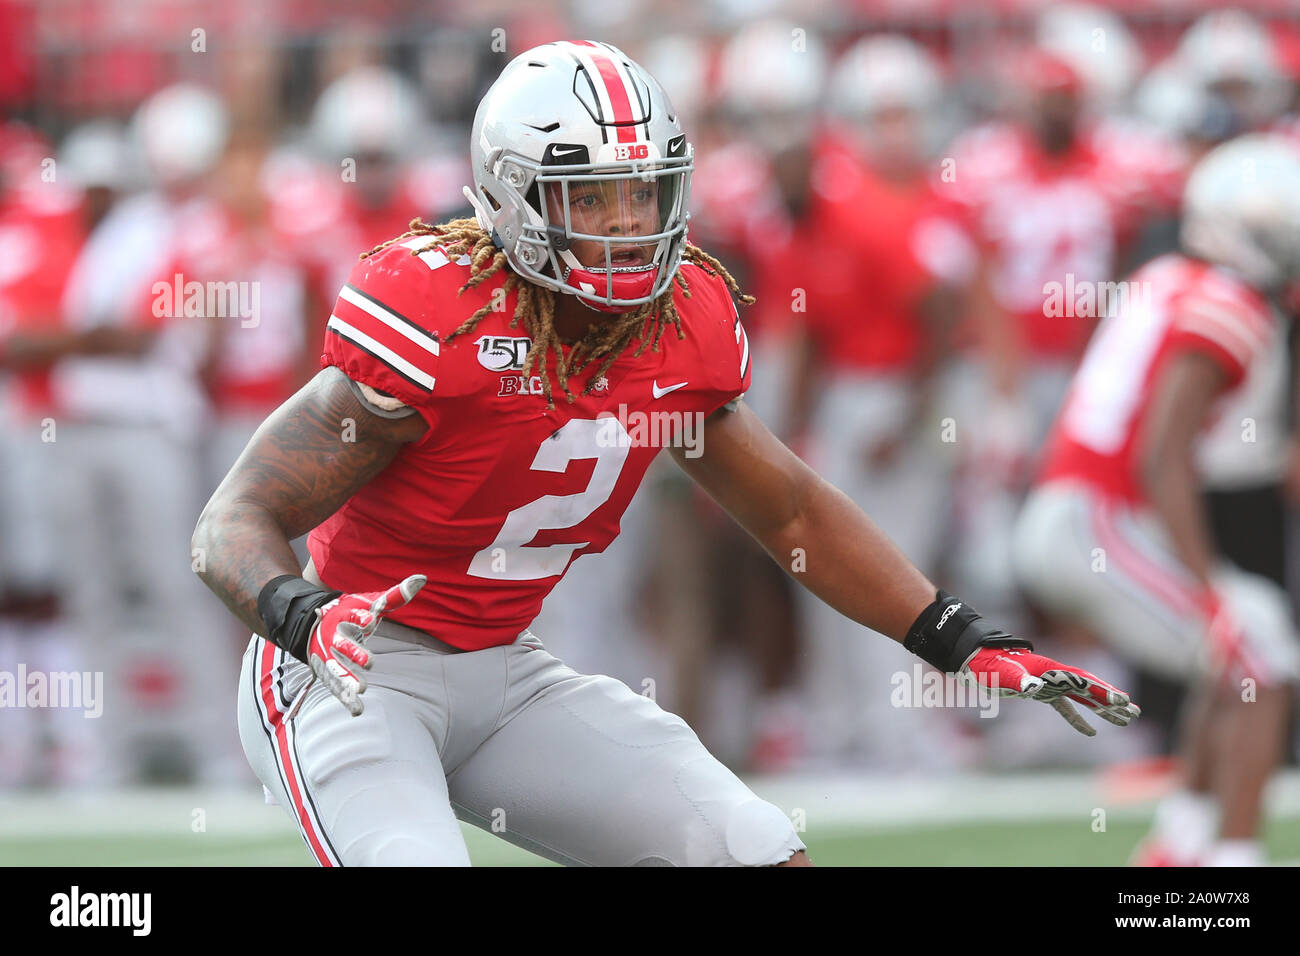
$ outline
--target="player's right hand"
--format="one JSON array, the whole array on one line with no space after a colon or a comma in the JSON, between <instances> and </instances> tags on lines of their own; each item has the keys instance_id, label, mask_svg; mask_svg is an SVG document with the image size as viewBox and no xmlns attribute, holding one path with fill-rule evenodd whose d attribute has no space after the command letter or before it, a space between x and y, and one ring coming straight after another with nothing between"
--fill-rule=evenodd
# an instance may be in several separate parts
<instances>
[{"instance_id":1,"label":"player's right hand","mask_svg":"<svg viewBox=\"0 0 1300 956\"><path fill-rule=\"evenodd\" d=\"M983 647L973 656L964 670L976 683L1003 697L1016 697L1049 703L1075 730L1087 736L1095 736L1096 732L1079 714L1070 701L1076 703L1097 716L1117 726L1126 726L1142 712L1124 691L1084 670L1064 664L1028 650L991 647Z\"/></svg>"},{"instance_id":2,"label":"player's right hand","mask_svg":"<svg viewBox=\"0 0 1300 956\"><path fill-rule=\"evenodd\" d=\"M345 666L341 661L345 659L364 671L371 666L372 656L362 645L365 639L373 634L384 614L408 603L426 583L425 575L413 575L385 591L344 594L316 610L317 619L308 644L308 662L314 674L354 717L364 712L360 696L367 689L364 677Z\"/></svg>"}]
</instances>

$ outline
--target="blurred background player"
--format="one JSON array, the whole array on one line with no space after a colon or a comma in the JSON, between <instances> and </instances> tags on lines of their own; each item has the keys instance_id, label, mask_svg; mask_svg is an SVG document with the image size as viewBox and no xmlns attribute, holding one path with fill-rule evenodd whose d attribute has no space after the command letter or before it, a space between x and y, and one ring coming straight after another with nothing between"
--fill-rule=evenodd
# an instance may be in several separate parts
<instances>
[{"instance_id":1,"label":"blurred background player","mask_svg":"<svg viewBox=\"0 0 1300 956\"><path fill-rule=\"evenodd\" d=\"M1233 566L1214 551L1213 530L1203 508L1196 446L1209 421L1222 411L1218 400L1268 360L1267 350L1277 348L1277 300L1300 276L1300 153L1282 139L1253 135L1225 145L1202 160L1189 179L1184 203L1183 254L1161 257L1132 275L1129 295L1097 330L1057 425L1041 479L1019 520L1015 556L1018 575L1032 599L1061 619L1081 624L1141 665L1197 685L1198 695L1187 718L1184 745L1185 788L1162 803L1151 842L1138 858L1142 863L1240 865L1263 862L1257 841L1263 791L1285 744L1291 685L1300 674L1300 651L1285 594L1275 582Z\"/></svg>"},{"instance_id":2,"label":"blurred background player","mask_svg":"<svg viewBox=\"0 0 1300 956\"><path fill-rule=\"evenodd\" d=\"M196 490L204 485L197 446L209 407L198 380L209 349L206 326L187 319L183 302L159 297L158 281L171 286L174 252L214 216L205 180L222 154L228 131L225 107L215 95L194 85L173 85L140 106L130 129L155 188L122 198L97 225L73 263L60 307L70 330L101 342L96 354L70 353L54 366L51 385L58 418L56 493L61 585L71 624L89 644L94 670L104 672L106 692L118 700L114 720L105 722L101 772L106 782L127 782L143 775L195 773L214 781L239 779L237 741L221 716L231 661L217 637L220 620L198 601L186 567L193 559L180 536L196 505ZM157 721L154 715L185 702L185 721ZM187 634L187 647L176 645L176 633Z\"/></svg>"},{"instance_id":3,"label":"blurred background player","mask_svg":"<svg viewBox=\"0 0 1300 956\"><path fill-rule=\"evenodd\" d=\"M68 271L98 212L87 198L98 174L89 154L97 152L92 133L70 138L61 161L66 175L62 182L43 183L41 161L50 154L50 145L26 126L14 123L0 128L0 281L0 373L0 409L0 669L13 675L21 664L38 671L84 670L84 649L61 615L68 603L59 585L60 555L50 530L60 502L51 489L58 471L50 441L56 437L57 415L50 389L50 364L71 337L61 327L60 299ZM84 782L94 761L94 725L72 711L13 710L7 713L0 739L0 782L7 786L43 784L69 787ZM80 178L84 193L74 185Z\"/></svg>"},{"instance_id":4,"label":"blurred background player","mask_svg":"<svg viewBox=\"0 0 1300 956\"><path fill-rule=\"evenodd\" d=\"M880 515L880 524L910 559L929 574L936 565L949 489L935 392L963 288L974 266L975 252L933 188L930 163L941 133L943 81L937 64L921 47L901 36L878 36L861 41L843 55L829 85L831 132L810 176L817 198L816 235L805 240L816 257L817 281L807 290L811 306L800 314L804 356L789 397L796 433L805 437L809 462L868 513ZM892 676L911 667L900 648L856 634L854 623L800 594L801 628L807 647L807 697L813 725L808 744L823 765L859 765L893 772L907 767L951 765L955 755L946 734L950 713L934 712L923 718L891 705Z\"/></svg>"},{"instance_id":5,"label":"blurred background player","mask_svg":"<svg viewBox=\"0 0 1300 956\"><path fill-rule=\"evenodd\" d=\"M971 290L970 327L977 346L959 370L952 402L959 407L983 409L981 420L956 442L961 458L956 494L958 549L949 559L955 570L1003 606L1014 606L1015 596L1008 565L1006 527L1024 488L1034 448L1039 447L1097 317L1096 308L1078 299L1075 289L1094 289L1112 279L1133 209L1128 200L1148 195L1149 186L1110 144L1089 108L1083 72L1069 58L1044 46L1014 52L1001 76L1010 115L961 134L951 146L952 174L942 191L964 210L970 234L981 251L981 265Z\"/></svg>"},{"instance_id":6,"label":"blurred background player","mask_svg":"<svg viewBox=\"0 0 1300 956\"><path fill-rule=\"evenodd\" d=\"M692 230L723 258L736 263L738 280L757 297L745 319L753 364L765 370L745 399L780 438L794 438L789 396L798 364L798 322L814 305L821 258L820 197L813 188L813 170L827 147L820 100L827 81L830 54L818 34L776 17L749 22L717 50L713 72L717 84L700 108L707 113L692 193ZM804 758L808 731L798 685L805 659L800 646L794 592L789 578L709 499L677 481L682 493L666 500L658 586L688 598L664 623L674 654L673 684L681 689L683 713L695 714L706 727L720 725L725 708L714 705L711 722L703 704L711 696L703 679L717 665L746 677L743 683L719 686L725 700L739 700L748 717L742 745L747 765L761 771L784 771ZM703 523L710 529L706 539L690 529Z\"/></svg>"}]
</instances>

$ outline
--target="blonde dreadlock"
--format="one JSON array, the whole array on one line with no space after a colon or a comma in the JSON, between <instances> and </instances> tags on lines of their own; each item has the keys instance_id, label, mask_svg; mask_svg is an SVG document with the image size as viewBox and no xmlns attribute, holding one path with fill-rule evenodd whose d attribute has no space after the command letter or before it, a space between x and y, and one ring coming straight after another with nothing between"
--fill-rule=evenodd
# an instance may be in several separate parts
<instances>
[{"instance_id":1,"label":"blonde dreadlock","mask_svg":"<svg viewBox=\"0 0 1300 956\"><path fill-rule=\"evenodd\" d=\"M591 325L566 358L554 327L555 297L558 293L521 278L508 267L506 256L474 218L455 219L441 225L430 225L417 218L408 225L409 231L362 254L363 259L410 237L429 236L429 243L411 248L412 256L440 247L452 259L462 256L470 257L470 277L460 292L476 287L505 268L509 273L503 285L503 293L519 292L510 328L522 326L532 341L521 372L526 379L541 361L544 370L547 351L555 354L558 384L571 403L575 400L567 381L596 361L601 363L582 394L587 394L635 337L642 339L633 356L639 356L649 345L656 352L665 326L673 326L679 339L684 338L671 286L654 300L634 310ZM684 244L683 259L695 263L709 275L721 277L733 295L745 305L754 303L754 298L741 292L736 281L719 261L692 244ZM472 331L492 309L491 302L480 308L445 338L449 339ZM550 375L542 374L542 385L548 408L554 408ZM691 295L689 285L679 269L675 281L688 299Z\"/></svg>"}]
</instances>

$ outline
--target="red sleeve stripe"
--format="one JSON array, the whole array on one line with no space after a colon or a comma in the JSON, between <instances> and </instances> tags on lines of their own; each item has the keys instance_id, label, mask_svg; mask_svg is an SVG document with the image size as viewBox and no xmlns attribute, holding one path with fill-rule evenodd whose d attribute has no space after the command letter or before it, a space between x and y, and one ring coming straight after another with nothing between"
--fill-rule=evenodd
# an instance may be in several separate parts
<instances>
[{"instance_id":1,"label":"red sleeve stripe","mask_svg":"<svg viewBox=\"0 0 1300 956\"><path fill-rule=\"evenodd\" d=\"M256 680L252 688L263 731L272 750L281 785L292 806L288 808L294 816L311 853L321 866L337 866L342 864L338 854L321 824L314 800L306 784L306 776L302 773L296 747L296 733L291 721L285 719L286 710L277 705L272 684L278 683L276 675L283 672L284 652L264 639L258 638Z\"/></svg>"},{"instance_id":2,"label":"red sleeve stripe","mask_svg":"<svg viewBox=\"0 0 1300 956\"><path fill-rule=\"evenodd\" d=\"M360 290L349 284L340 291L339 298L360 309L391 328L421 348L435 356L439 355L439 344L436 338L415 323L384 305Z\"/></svg>"},{"instance_id":3,"label":"red sleeve stripe","mask_svg":"<svg viewBox=\"0 0 1300 956\"><path fill-rule=\"evenodd\" d=\"M389 348L341 319L336 315L331 315L326 330L339 336L384 364L392 371L415 386L427 392L431 392L435 383L434 377L423 371Z\"/></svg>"}]
</instances>

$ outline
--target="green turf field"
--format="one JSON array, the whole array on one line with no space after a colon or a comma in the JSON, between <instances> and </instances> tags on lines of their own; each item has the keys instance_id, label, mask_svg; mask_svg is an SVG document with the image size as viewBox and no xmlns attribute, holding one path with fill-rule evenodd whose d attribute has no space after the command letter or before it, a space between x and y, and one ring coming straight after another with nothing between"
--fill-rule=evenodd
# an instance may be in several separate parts
<instances>
[{"instance_id":1,"label":"green turf field","mask_svg":"<svg viewBox=\"0 0 1300 956\"><path fill-rule=\"evenodd\" d=\"M1150 800L1125 802L1107 798L1088 777L1031 775L921 782L787 780L754 789L808 822L803 837L818 865L1066 865L1103 866L1124 864L1149 821ZM206 794L200 791L172 790L75 797L42 794L0 795L0 865L309 866L313 860L281 809L265 806L255 794ZM1300 776L1283 780L1266 833L1269 856L1281 865L1300 861ZM463 826L472 861L482 866L551 865L546 861L473 827ZM1098 807L1107 810L1104 829L1098 827ZM812 805L800 811L798 801Z\"/></svg>"},{"instance_id":2,"label":"green turf field","mask_svg":"<svg viewBox=\"0 0 1300 956\"><path fill-rule=\"evenodd\" d=\"M1113 826L1104 834L1094 833L1088 828L1057 821L909 828L885 832L856 832L849 830L804 835L814 862L820 865L841 866L872 865L895 866L922 865L1062 865L1095 866L1122 865L1145 829L1141 822L1127 822ZM11 837L0 841L0 861L8 865L282 866L313 865L301 840L291 831L282 835L226 840L216 844L204 835L127 837L39 838ZM544 860L472 827L464 828L473 863L482 866L553 865ZM1300 859L1300 820L1293 819L1271 823L1268 835L1269 854L1277 861Z\"/></svg>"}]
</instances>

